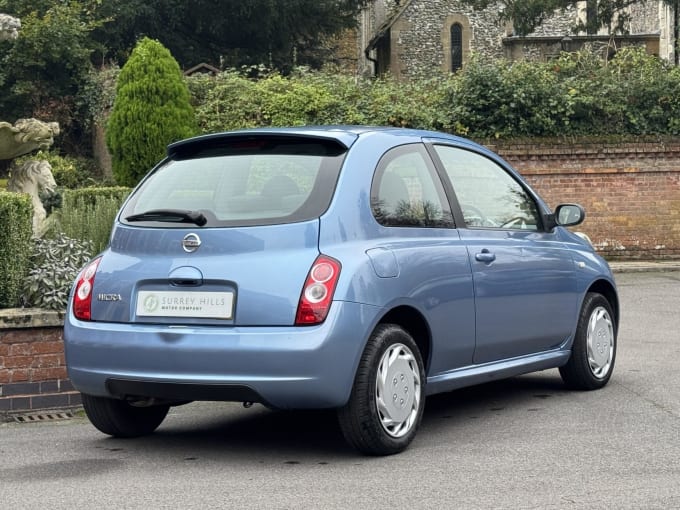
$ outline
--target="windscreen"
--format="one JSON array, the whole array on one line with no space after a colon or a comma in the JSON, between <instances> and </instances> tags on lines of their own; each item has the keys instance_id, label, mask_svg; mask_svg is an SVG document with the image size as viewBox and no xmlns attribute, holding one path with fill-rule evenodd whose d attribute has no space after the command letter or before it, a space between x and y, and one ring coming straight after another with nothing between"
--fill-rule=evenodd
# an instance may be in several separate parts
<instances>
[{"instance_id":1,"label":"windscreen","mask_svg":"<svg viewBox=\"0 0 680 510\"><path fill-rule=\"evenodd\" d=\"M138 225L173 227L187 226L172 219L172 215L166 215L168 221L159 221L158 216L144 215L150 211L185 211L200 212L206 219L205 227L263 225L305 221L320 216L329 205L345 152L343 147L331 141L272 137L240 140L220 141L219 145L202 145L184 148L157 168L136 191L121 213L121 221Z\"/></svg>"}]
</instances>

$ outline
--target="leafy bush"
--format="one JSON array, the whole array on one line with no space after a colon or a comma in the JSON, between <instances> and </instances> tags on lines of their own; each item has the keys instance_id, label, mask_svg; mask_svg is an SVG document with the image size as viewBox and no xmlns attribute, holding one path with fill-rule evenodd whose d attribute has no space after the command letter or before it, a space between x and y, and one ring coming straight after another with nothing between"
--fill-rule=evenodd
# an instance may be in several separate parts
<instances>
[{"instance_id":1,"label":"leafy bush","mask_svg":"<svg viewBox=\"0 0 680 510\"><path fill-rule=\"evenodd\" d=\"M353 124L390 125L402 127L439 127L444 97L440 79L420 80L402 83L388 77L377 80L357 80L351 76L301 70L287 77L276 74L269 74L257 80L250 79L233 70L222 73L216 77L189 78L188 83L194 97L197 120L202 131L211 132L232 129L266 126L283 126L333 124Z\"/></svg>"},{"instance_id":2,"label":"leafy bush","mask_svg":"<svg viewBox=\"0 0 680 510\"><path fill-rule=\"evenodd\" d=\"M62 310L66 308L70 288L79 271L91 258L93 251L91 243L72 239L62 234L53 239L36 239L30 259L30 269L23 283L23 296L25 305L40 308L56 310Z\"/></svg>"},{"instance_id":3,"label":"leafy bush","mask_svg":"<svg viewBox=\"0 0 680 510\"><path fill-rule=\"evenodd\" d=\"M130 192L131 188L119 186L115 187L93 187L70 190L65 190L64 195L64 207L69 208L75 208L78 202L83 202L89 205L95 205L101 198L111 198L116 200L121 204L126 199Z\"/></svg>"},{"instance_id":4,"label":"leafy bush","mask_svg":"<svg viewBox=\"0 0 680 510\"><path fill-rule=\"evenodd\" d=\"M109 188L86 188L75 190L65 190L63 196L63 204L56 220L56 226L52 229L63 233L67 236L85 242L90 242L95 253L99 252L105 248L108 243L114 219L123 202L129 193L131 189L120 187L111 187Z\"/></svg>"},{"instance_id":5,"label":"leafy bush","mask_svg":"<svg viewBox=\"0 0 680 510\"><path fill-rule=\"evenodd\" d=\"M87 126L91 122L100 123L106 120L107 115L113 106L115 100L116 90L116 83L121 70L116 64L111 64L97 70L91 70L88 75L88 79L83 83L78 98L87 114L84 120Z\"/></svg>"},{"instance_id":6,"label":"leafy bush","mask_svg":"<svg viewBox=\"0 0 680 510\"><path fill-rule=\"evenodd\" d=\"M489 62L474 58L463 71L451 79L447 102L451 107L451 116L445 126L450 131L487 138L534 136L555 136L563 133L569 123L572 107L564 93L564 88L554 71L548 66L524 61L513 63L501 61Z\"/></svg>"},{"instance_id":7,"label":"leafy bush","mask_svg":"<svg viewBox=\"0 0 680 510\"><path fill-rule=\"evenodd\" d=\"M28 270L32 231L32 221L33 209L30 196L12 192L0 191L0 238L0 308L18 306L21 289L21 284Z\"/></svg>"},{"instance_id":8,"label":"leafy bush","mask_svg":"<svg viewBox=\"0 0 680 510\"><path fill-rule=\"evenodd\" d=\"M248 127L314 124L345 124L384 125L444 130L477 139L500 138L574 136L601 136L680 135L680 70L638 48L622 48L608 63L589 50L563 54L551 62L514 62L474 58L459 72L438 78L415 78L401 83L390 77L367 79L333 73L299 70L286 77L275 74L263 74L255 81L236 71L229 71L214 77L192 78L188 80L200 128L206 132Z\"/></svg>"},{"instance_id":9,"label":"leafy bush","mask_svg":"<svg viewBox=\"0 0 680 510\"><path fill-rule=\"evenodd\" d=\"M133 186L163 157L168 143L196 134L195 120L187 87L178 64L167 49L157 41L145 37L137 44L125 66L121 69L117 84L115 101L108 124L106 140L111 153L113 174L120 185Z\"/></svg>"}]
</instances>

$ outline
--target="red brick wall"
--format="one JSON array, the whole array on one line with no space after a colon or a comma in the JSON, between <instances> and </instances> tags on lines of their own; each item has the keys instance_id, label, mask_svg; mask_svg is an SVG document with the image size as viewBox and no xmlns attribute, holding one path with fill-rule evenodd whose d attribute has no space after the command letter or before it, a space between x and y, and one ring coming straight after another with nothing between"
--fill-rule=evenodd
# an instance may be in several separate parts
<instances>
[{"instance_id":1,"label":"red brick wall","mask_svg":"<svg viewBox=\"0 0 680 510\"><path fill-rule=\"evenodd\" d=\"M597 250L609 260L660 259L680 259L680 141L670 143L532 145L505 145L491 146L518 170L553 208L560 203L575 202L585 206L588 219L577 229L588 234Z\"/></svg>"},{"instance_id":2,"label":"red brick wall","mask_svg":"<svg viewBox=\"0 0 680 510\"><path fill-rule=\"evenodd\" d=\"M68 378L65 364L62 332L63 314L38 310L2 310L0 316L0 413L22 412L40 409L48 409L78 406L80 402L79 393L74 390Z\"/></svg>"}]
</instances>

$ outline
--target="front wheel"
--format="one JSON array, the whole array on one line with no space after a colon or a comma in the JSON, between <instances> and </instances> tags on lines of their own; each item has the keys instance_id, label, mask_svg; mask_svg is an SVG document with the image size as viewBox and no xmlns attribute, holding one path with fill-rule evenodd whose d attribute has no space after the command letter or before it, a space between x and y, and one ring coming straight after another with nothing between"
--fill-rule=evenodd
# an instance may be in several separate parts
<instances>
[{"instance_id":1,"label":"front wheel","mask_svg":"<svg viewBox=\"0 0 680 510\"><path fill-rule=\"evenodd\" d=\"M571 355L567 364L560 368L560 373L565 383L571 388L583 390L591 390L598 389L606 385L612 374L616 357L617 337L616 325L610 303L605 297L597 293L588 293L585 298L579 318Z\"/></svg>"},{"instance_id":2,"label":"front wheel","mask_svg":"<svg viewBox=\"0 0 680 510\"><path fill-rule=\"evenodd\" d=\"M160 405L145 407L134 406L126 401L82 394L82 403L87 416L91 423L99 430L104 433L115 437L124 438L138 437L152 433L163 421L169 410L170 405Z\"/></svg>"},{"instance_id":3,"label":"front wheel","mask_svg":"<svg viewBox=\"0 0 680 510\"><path fill-rule=\"evenodd\" d=\"M339 422L344 436L349 443L361 452L372 455L390 455L404 450L414 438L423 414L425 396L424 391L425 377L424 368L420 352L413 339L403 328L392 324L383 324L378 326L372 335L365 349L359 364L353 388L348 403L338 411Z\"/></svg>"}]
</instances>

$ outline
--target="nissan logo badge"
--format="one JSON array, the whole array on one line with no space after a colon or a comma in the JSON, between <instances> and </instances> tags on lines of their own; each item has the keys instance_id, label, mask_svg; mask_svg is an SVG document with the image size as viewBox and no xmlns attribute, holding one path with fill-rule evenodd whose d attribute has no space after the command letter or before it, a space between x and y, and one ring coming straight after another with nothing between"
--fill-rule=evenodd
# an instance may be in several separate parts
<instances>
[{"instance_id":1,"label":"nissan logo badge","mask_svg":"<svg viewBox=\"0 0 680 510\"><path fill-rule=\"evenodd\" d=\"M197 250L201 246L201 241L198 235L194 233L189 233L183 238L182 242L182 246L185 252L191 253Z\"/></svg>"}]
</instances>

